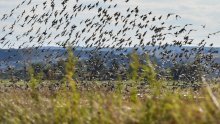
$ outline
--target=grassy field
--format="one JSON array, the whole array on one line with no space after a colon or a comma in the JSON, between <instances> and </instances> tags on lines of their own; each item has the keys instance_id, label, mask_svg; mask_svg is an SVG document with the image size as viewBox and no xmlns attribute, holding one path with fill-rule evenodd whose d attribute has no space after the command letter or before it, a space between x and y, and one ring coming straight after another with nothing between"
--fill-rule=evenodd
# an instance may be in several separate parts
<instances>
[{"instance_id":1,"label":"grassy field","mask_svg":"<svg viewBox=\"0 0 220 124\"><path fill-rule=\"evenodd\" d=\"M162 79L157 79L156 74L151 63L142 67L144 71L140 74L147 79L147 83L138 76L138 61L134 62L131 66L133 69L130 79L127 81L121 81L120 78L116 81L76 81L74 77L74 59L68 59L68 60L65 66L65 76L61 81L53 80L54 81L42 80L40 75L34 75L33 69L30 68L29 73L30 79L28 82L24 81L15 82L7 80L0 80L0 123L50 123L57 123L98 124L147 124L158 124L162 123L167 124L198 124L202 123L213 124L220 124L220 87L218 82L202 80L201 83L196 84L200 87L195 87L191 85L183 87L180 85L186 85L186 82L179 82L169 81ZM171 84L181 84L172 86ZM72 58L70 53L70 58Z\"/></svg>"},{"instance_id":2,"label":"grassy field","mask_svg":"<svg viewBox=\"0 0 220 124\"><path fill-rule=\"evenodd\" d=\"M32 83L36 83L33 87L29 84L29 88L25 88L25 83L21 82L17 84L5 85L7 81L2 81L1 85L0 102L0 122L3 123L83 123L81 124L90 123L107 123L112 124L119 123L180 123L178 124L187 123L220 123L220 108L219 101L220 103L219 87L218 85L204 86L195 91L190 88L172 90L168 87L164 85L152 85L141 88L137 88L139 87L137 82L115 82L111 84L106 82L89 83L86 85L82 83L75 85L74 80L70 81L68 88L65 83L59 87L54 85L52 89L51 86L55 81L50 84L42 86L40 85L48 83L41 83L32 80ZM166 84L165 82L160 84ZM3 89L8 89L4 91Z\"/></svg>"}]
</instances>

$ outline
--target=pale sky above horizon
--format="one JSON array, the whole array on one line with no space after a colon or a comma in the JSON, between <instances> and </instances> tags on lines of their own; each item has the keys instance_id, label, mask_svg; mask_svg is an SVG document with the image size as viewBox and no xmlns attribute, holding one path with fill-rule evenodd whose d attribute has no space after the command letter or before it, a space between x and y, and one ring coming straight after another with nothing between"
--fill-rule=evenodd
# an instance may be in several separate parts
<instances>
[{"instance_id":1,"label":"pale sky above horizon","mask_svg":"<svg viewBox=\"0 0 220 124\"><path fill-rule=\"evenodd\" d=\"M199 32L192 35L196 38L201 39L202 39L207 37L208 33L213 33L219 31L220 31L220 0L168 0L130 0L130 1L127 6L122 4L120 8L122 9L129 6L139 6L140 10L151 11L155 14L158 15L162 14L173 13L177 14L181 16L181 21L178 22L181 24L191 24L191 23L195 26L196 26L199 31ZM0 0L0 18L2 18L3 14L8 13L20 3L24 0ZM206 42L213 43L215 47L220 47L220 41L218 41L220 38L220 33L215 36L211 38ZM0 36L3 36L2 31L2 27L9 24L13 24L14 20L9 20L5 22L0 22ZM32 0L36 3L42 4L42 0ZM203 29L201 25L206 25L206 29ZM1 47L3 45L0 45L0 49ZM193 44L196 45L197 43Z\"/></svg>"}]
</instances>

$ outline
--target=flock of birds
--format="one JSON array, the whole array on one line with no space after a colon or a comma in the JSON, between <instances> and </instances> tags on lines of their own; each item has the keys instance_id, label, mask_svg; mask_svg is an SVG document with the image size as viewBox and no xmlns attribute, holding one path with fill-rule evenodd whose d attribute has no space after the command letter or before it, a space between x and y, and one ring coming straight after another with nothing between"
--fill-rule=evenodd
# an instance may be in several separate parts
<instances>
[{"instance_id":1,"label":"flock of birds","mask_svg":"<svg viewBox=\"0 0 220 124\"><path fill-rule=\"evenodd\" d=\"M119 2L112 0L93 0L89 2L83 2L79 0L72 1L66 0L48 0L36 3L31 0L24 0L7 14L4 14L0 19L2 22L14 20L11 25L5 25L1 30L4 36L0 38L0 43L3 48L8 48L8 53L13 48L18 48L18 50L25 50L25 54L30 54L34 50L39 50L39 55L51 50L51 48L44 48L44 46L52 45L57 45L66 48L69 46L73 47L73 50L80 46L84 46L82 51L91 48L95 48L84 53L92 56L94 52L104 49L111 49L104 56L104 57L119 51L121 55L125 55L128 47L133 49L135 51L142 51L152 56L158 56L165 62L170 61L168 62L177 63L185 60L195 59L197 55L201 55L199 61L208 67L214 70L218 69L219 65L214 60L214 54L217 53L212 44L208 44L206 40L220 33L220 31L208 34L206 37L199 42L198 46L187 48L185 46L193 44L196 40L191 35L199 30L192 28L194 24L176 25L170 21L181 21L181 16L174 13L169 13L165 15L154 15L152 11L146 12L141 10L139 6L134 7L129 5L130 0L122 0ZM11 56L6 58L2 58L0 62L6 62L16 56ZM178 48L181 52L176 52L169 48ZM63 54L56 54L55 59L65 55ZM206 46L209 46L208 54L204 52ZM202 24L200 28L205 30L206 26ZM52 55L48 55L44 58L48 58ZM79 53L76 57L81 57ZM150 49L149 49L145 46L150 46Z\"/></svg>"}]
</instances>

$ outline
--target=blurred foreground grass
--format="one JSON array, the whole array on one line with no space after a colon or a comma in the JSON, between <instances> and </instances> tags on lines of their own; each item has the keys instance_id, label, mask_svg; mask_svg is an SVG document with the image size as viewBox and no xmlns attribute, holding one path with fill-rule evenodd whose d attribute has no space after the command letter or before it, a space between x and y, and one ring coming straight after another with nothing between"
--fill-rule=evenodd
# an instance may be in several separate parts
<instances>
[{"instance_id":1,"label":"blurred foreground grass","mask_svg":"<svg viewBox=\"0 0 220 124\"><path fill-rule=\"evenodd\" d=\"M220 110L219 106L220 98L219 85L213 85L209 87L205 86L196 91L189 88L185 89L179 89L171 90L163 86L158 89L147 87L145 92L131 87L130 89L126 88L124 84L115 86L114 90L109 90L108 86L101 86L97 84L92 84L94 85L84 87L82 86L77 86L76 90L73 90L64 86L55 91L50 90L49 87L43 87L39 90L31 89L32 88L26 90L14 88L0 93L0 122L3 123L84 123L108 123L112 124L129 123L181 123L220 123ZM157 92L154 90L160 90Z\"/></svg>"}]
</instances>

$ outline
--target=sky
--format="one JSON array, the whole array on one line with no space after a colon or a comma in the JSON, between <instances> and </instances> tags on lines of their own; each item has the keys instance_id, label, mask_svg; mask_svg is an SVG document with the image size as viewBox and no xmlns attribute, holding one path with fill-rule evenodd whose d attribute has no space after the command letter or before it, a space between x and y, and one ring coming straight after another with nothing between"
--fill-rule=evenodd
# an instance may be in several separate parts
<instances>
[{"instance_id":1,"label":"sky","mask_svg":"<svg viewBox=\"0 0 220 124\"><path fill-rule=\"evenodd\" d=\"M125 9L129 6L133 7L138 6L139 6L140 10L144 12L147 11L147 12L151 11L156 15L165 15L168 13L173 13L177 14L181 16L181 20L177 23L182 24L192 23L198 30L198 31L191 35L197 39L202 39L206 38L209 33L213 33L219 31L220 31L220 0L130 0L130 2L125 5L122 1L118 3L120 7L119 6L118 11ZM6 13L8 13L20 3L23 1L21 0L0 0L0 17L1 17ZM216 47L220 47L220 33L215 36L210 38L207 42L212 43L214 43L215 48ZM13 18L8 20L4 22L0 22L0 36L4 35L1 30L5 25L9 25L13 24L14 20L16 17L15 15ZM42 4L42 0L32 0L36 3ZM91 2L94 0L82 0L86 3L87 2ZM206 29L203 29L201 25L206 25ZM16 41L15 46L18 46L19 42L18 44ZM198 42L195 42L194 45L198 44ZM19 28L15 29L19 32ZM43 11L42 11L38 13L43 13ZM21 9L25 9L27 8L23 8ZM20 9L20 11L18 13L22 11ZM1 49L2 45L0 45Z\"/></svg>"}]
</instances>

